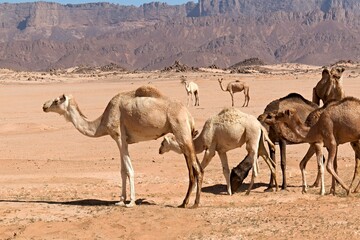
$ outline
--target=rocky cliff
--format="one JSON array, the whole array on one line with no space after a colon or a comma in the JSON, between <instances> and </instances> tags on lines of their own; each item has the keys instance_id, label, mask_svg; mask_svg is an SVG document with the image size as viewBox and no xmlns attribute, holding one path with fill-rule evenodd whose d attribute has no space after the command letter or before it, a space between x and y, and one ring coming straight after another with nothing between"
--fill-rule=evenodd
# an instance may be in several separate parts
<instances>
[{"instance_id":1,"label":"rocky cliff","mask_svg":"<svg viewBox=\"0 0 360 240\"><path fill-rule=\"evenodd\" d=\"M162 3L149 3L139 7L118 5L109 3L73 4L64 5L44 2L15 4L3 3L0 7L0 67L28 70L43 70L51 68L63 68L79 65L99 66L115 63L129 69L162 69L178 60L190 66L200 67L214 64L224 68L248 58L257 57L266 63L287 62L296 62L323 65L335 62L342 59L351 60L360 60L360 1L355 0L200 0L196 3L190 2L182 5L172 6Z\"/></svg>"}]
</instances>

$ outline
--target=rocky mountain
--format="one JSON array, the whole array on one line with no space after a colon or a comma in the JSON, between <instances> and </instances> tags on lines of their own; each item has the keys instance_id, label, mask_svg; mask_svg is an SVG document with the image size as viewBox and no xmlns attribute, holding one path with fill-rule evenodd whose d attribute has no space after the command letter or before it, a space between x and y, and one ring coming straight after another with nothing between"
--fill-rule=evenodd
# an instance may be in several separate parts
<instances>
[{"instance_id":1,"label":"rocky mountain","mask_svg":"<svg viewBox=\"0 0 360 240\"><path fill-rule=\"evenodd\" d=\"M12 4L6 3L0 4L0 67L22 70L45 70L53 68L66 68L74 66L102 66L114 63L130 70L139 69L151 70L164 68L178 61L189 66L200 67L214 65L225 68L249 58L260 58L264 63L294 62L310 64L325 65L341 60L351 60L358 61L360 57L360 0L200 0L196 3L192 2L181 5L174 6L156 2L143 5L139 7L118 5L108 3L70 4L64 5L47 2Z\"/></svg>"}]
</instances>

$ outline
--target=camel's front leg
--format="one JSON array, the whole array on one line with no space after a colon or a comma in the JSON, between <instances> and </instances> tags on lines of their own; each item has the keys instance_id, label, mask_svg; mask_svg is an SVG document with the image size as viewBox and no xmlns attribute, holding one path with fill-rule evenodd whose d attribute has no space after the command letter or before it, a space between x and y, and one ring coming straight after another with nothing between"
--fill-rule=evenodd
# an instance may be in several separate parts
<instances>
[{"instance_id":1,"label":"camel's front leg","mask_svg":"<svg viewBox=\"0 0 360 240\"><path fill-rule=\"evenodd\" d=\"M218 152L219 156L220 157L223 171L223 174L225 178L227 186L227 191L229 195L232 195L231 187L230 182L230 172L229 167L228 160L226 152L221 152L223 153Z\"/></svg>"},{"instance_id":2,"label":"camel's front leg","mask_svg":"<svg viewBox=\"0 0 360 240\"><path fill-rule=\"evenodd\" d=\"M120 136L114 138L117 143L120 152L121 166L122 189L122 192L119 203L115 204L122 206L131 207L135 206L135 197L134 176L134 172L128 150L128 145ZM126 205L126 184L127 178L129 178L130 186L130 203Z\"/></svg>"},{"instance_id":3,"label":"camel's front leg","mask_svg":"<svg viewBox=\"0 0 360 240\"><path fill-rule=\"evenodd\" d=\"M318 171L320 174L321 178L320 191L320 195L324 195L325 193L325 189L324 174L324 170L323 153L323 149L322 144L318 143L315 143L314 145L317 158L318 167Z\"/></svg>"}]
</instances>

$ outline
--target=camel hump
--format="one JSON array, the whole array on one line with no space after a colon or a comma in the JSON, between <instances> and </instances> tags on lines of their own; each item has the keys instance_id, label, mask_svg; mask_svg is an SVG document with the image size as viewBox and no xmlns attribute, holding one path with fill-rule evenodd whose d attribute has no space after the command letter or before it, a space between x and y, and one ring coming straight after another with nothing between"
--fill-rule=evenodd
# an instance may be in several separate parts
<instances>
[{"instance_id":1,"label":"camel hump","mask_svg":"<svg viewBox=\"0 0 360 240\"><path fill-rule=\"evenodd\" d=\"M159 98L163 97L163 95L158 89L154 87L149 85L145 85L140 87L135 90L135 97L148 97Z\"/></svg>"}]
</instances>

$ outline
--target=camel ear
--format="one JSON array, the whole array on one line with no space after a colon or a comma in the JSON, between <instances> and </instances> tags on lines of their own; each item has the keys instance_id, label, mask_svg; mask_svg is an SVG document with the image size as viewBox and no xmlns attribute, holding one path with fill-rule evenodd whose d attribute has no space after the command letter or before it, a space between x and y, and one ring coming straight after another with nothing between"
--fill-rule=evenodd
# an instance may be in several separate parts
<instances>
[{"instance_id":1,"label":"camel ear","mask_svg":"<svg viewBox=\"0 0 360 240\"><path fill-rule=\"evenodd\" d=\"M322 77L324 78L328 78L330 75L330 73L328 69L326 67L322 72Z\"/></svg>"},{"instance_id":2,"label":"camel ear","mask_svg":"<svg viewBox=\"0 0 360 240\"><path fill-rule=\"evenodd\" d=\"M341 67L343 68L340 68L340 71L341 73L345 71L345 68Z\"/></svg>"},{"instance_id":3,"label":"camel ear","mask_svg":"<svg viewBox=\"0 0 360 240\"><path fill-rule=\"evenodd\" d=\"M66 100L66 95L64 94L60 97L60 101L62 101L62 102Z\"/></svg>"}]
</instances>

